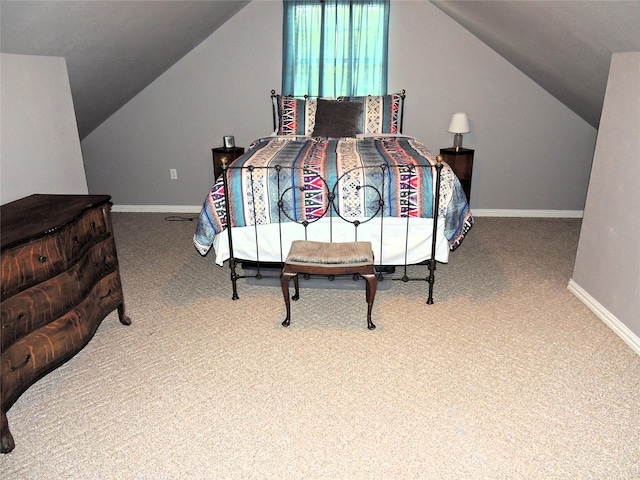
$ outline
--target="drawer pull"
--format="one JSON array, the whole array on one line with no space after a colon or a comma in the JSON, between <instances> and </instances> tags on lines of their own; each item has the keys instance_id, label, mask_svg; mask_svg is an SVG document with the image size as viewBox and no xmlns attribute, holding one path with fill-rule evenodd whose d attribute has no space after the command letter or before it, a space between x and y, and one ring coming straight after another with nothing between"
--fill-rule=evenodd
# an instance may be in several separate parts
<instances>
[{"instance_id":1,"label":"drawer pull","mask_svg":"<svg viewBox=\"0 0 640 480\"><path fill-rule=\"evenodd\" d=\"M41 263L45 263L48 259L49 258L45 255L41 255L39 258L39 260Z\"/></svg>"},{"instance_id":2,"label":"drawer pull","mask_svg":"<svg viewBox=\"0 0 640 480\"><path fill-rule=\"evenodd\" d=\"M24 368L28 363L31 358L31 354L27 354L25 357L24 361L21 364L14 367L12 366L10 369L11 372Z\"/></svg>"},{"instance_id":3,"label":"drawer pull","mask_svg":"<svg viewBox=\"0 0 640 480\"><path fill-rule=\"evenodd\" d=\"M24 318L25 314L22 312L21 312L14 321L9 322L3 325L2 324L2 328L9 328L18 323Z\"/></svg>"},{"instance_id":4,"label":"drawer pull","mask_svg":"<svg viewBox=\"0 0 640 480\"><path fill-rule=\"evenodd\" d=\"M107 257L105 254L102 259L102 264L106 264L107 262ZM94 262L94 266L96 267L100 267L101 265L101 263L99 262Z\"/></svg>"},{"instance_id":5,"label":"drawer pull","mask_svg":"<svg viewBox=\"0 0 640 480\"><path fill-rule=\"evenodd\" d=\"M104 299L110 296L112 292L112 291L110 288L107 293L103 296L100 297L100 299Z\"/></svg>"},{"instance_id":6,"label":"drawer pull","mask_svg":"<svg viewBox=\"0 0 640 480\"><path fill-rule=\"evenodd\" d=\"M95 221L93 221L90 223L90 227L94 229L95 229L96 224Z\"/></svg>"},{"instance_id":7,"label":"drawer pull","mask_svg":"<svg viewBox=\"0 0 640 480\"><path fill-rule=\"evenodd\" d=\"M79 238L78 236L74 236L73 239L73 243L77 245L79 242Z\"/></svg>"}]
</instances>

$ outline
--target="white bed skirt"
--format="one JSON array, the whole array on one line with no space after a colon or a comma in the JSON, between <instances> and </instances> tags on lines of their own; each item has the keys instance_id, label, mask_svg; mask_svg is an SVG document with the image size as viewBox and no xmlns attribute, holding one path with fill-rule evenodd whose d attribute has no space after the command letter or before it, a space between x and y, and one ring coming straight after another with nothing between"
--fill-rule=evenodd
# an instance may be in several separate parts
<instances>
[{"instance_id":1,"label":"white bed skirt","mask_svg":"<svg viewBox=\"0 0 640 480\"><path fill-rule=\"evenodd\" d=\"M382 241L383 247L380 254L381 225L378 217L357 227L357 239L355 235L355 229L353 225L339 218L322 218L308 227L308 240L341 242L354 241L371 241L376 264L393 265L416 264L431 258L431 241L433 225L432 219L420 218L410 218L409 225L406 218L384 217ZM293 240L305 239L303 226L293 222L285 222L278 224L261 225L257 229L253 226L232 228L234 255L235 259L266 262L283 262ZM214 238L213 247L215 251L216 263L221 266L230 257L228 235L225 230ZM436 249L436 261L447 264L449 255L449 245L444 235L444 220L438 222ZM207 249L199 248L200 252L204 254ZM256 249L256 238L260 249Z\"/></svg>"}]
</instances>

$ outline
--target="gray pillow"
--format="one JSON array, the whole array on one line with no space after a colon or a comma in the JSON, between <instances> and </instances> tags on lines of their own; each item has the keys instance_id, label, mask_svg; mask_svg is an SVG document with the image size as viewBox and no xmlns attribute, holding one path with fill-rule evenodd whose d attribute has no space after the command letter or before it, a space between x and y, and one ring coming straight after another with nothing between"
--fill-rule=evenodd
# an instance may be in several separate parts
<instances>
[{"instance_id":1,"label":"gray pillow","mask_svg":"<svg viewBox=\"0 0 640 480\"><path fill-rule=\"evenodd\" d=\"M312 136L317 137L356 137L358 120L362 109L362 103L326 100L318 99L315 121L315 125Z\"/></svg>"}]
</instances>

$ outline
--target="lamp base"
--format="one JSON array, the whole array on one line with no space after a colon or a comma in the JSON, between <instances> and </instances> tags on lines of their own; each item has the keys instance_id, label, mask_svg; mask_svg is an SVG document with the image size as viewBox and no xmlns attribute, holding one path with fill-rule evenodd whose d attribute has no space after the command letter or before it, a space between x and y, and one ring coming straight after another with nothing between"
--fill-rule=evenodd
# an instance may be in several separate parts
<instances>
[{"instance_id":1,"label":"lamp base","mask_svg":"<svg viewBox=\"0 0 640 480\"><path fill-rule=\"evenodd\" d=\"M460 133L456 133L454 136L454 144L453 146L456 150L457 152L461 147L462 149L463 139L463 135Z\"/></svg>"}]
</instances>

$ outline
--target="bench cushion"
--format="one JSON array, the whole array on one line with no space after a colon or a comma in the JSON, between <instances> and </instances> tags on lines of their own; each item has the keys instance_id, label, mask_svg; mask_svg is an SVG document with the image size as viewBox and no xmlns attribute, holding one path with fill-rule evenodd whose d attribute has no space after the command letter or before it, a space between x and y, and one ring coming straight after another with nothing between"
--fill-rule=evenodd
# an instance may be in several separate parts
<instances>
[{"instance_id":1,"label":"bench cushion","mask_svg":"<svg viewBox=\"0 0 640 480\"><path fill-rule=\"evenodd\" d=\"M293 264L342 265L356 265L373 264L374 259L372 249L371 242L323 242L300 240L294 240L292 244L285 263Z\"/></svg>"}]
</instances>

